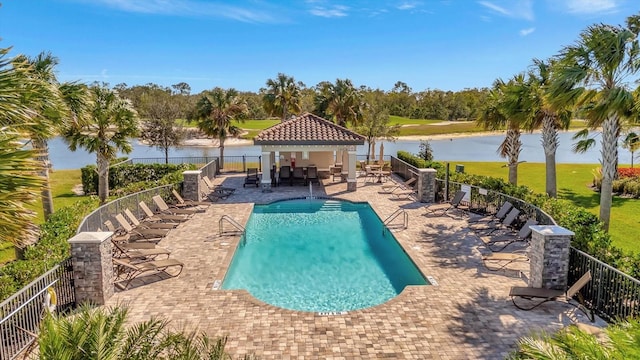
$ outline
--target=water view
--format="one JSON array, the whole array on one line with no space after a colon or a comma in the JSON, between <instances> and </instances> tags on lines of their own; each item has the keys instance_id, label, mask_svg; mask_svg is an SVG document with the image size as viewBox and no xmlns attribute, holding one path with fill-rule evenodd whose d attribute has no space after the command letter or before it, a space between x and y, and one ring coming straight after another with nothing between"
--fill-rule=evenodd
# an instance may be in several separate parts
<instances>
[{"instance_id":1,"label":"water view","mask_svg":"<svg viewBox=\"0 0 640 360\"><path fill-rule=\"evenodd\" d=\"M493 136L479 136L432 140L429 140L437 161L505 161L495 152L504 138L503 134ZM54 138L49 142L51 159L54 169L71 169L80 168L89 164L95 164L95 154L90 154L81 149L72 153L60 138ZM600 144L586 153L582 154L575 154L571 149L573 132L566 132L559 134L560 146L557 152L557 163L598 163L600 156ZM540 141L540 134L524 134L521 138L523 143L520 161L543 163L545 158ZM170 148L169 156L174 157L207 156L219 156L219 149L215 147L193 147ZM384 141L385 155L395 155L400 149L412 153L419 153L420 140L399 140L395 142ZM133 152L127 156L134 158L164 158L164 152L156 148L148 146L134 140L133 145ZM260 156L260 146L250 146L225 146L225 156ZM620 148L620 164L630 164L631 157L630 152ZM366 155L366 146L358 146L357 155Z\"/></svg>"}]
</instances>

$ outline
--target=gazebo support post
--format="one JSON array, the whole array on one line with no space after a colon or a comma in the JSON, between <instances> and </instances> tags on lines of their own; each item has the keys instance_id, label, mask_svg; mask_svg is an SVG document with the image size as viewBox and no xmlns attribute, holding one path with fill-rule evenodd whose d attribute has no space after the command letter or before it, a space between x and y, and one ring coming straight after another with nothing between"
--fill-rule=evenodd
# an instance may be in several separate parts
<instances>
[{"instance_id":1,"label":"gazebo support post","mask_svg":"<svg viewBox=\"0 0 640 360\"><path fill-rule=\"evenodd\" d=\"M348 167L347 187L347 191L356 191L357 187L356 170L356 150L349 150L347 153L347 159L346 163ZM343 162L344 167L345 162Z\"/></svg>"},{"instance_id":2,"label":"gazebo support post","mask_svg":"<svg viewBox=\"0 0 640 360\"><path fill-rule=\"evenodd\" d=\"M263 171L262 170L261 186L262 192L271 192L271 183L272 185L271 176L272 152L267 152L263 151L261 158L261 164Z\"/></svg>"}]
</instances>

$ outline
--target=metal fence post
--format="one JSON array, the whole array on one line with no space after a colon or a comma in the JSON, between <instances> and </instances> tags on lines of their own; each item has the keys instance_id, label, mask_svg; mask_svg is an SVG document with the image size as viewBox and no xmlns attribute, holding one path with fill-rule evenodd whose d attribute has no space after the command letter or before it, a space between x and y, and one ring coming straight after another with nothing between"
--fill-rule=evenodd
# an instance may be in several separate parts
<instances>
[{"instance_id":1,"label":"metal fence post","mask_svg":"<svg viewBox=\"0 0 640 360\"><path fill-rule=\"evenodd\" d=\"M242 157L243 168L243 172L246 172L246 157L244 154Z\"/></svg>"}]
</instances>

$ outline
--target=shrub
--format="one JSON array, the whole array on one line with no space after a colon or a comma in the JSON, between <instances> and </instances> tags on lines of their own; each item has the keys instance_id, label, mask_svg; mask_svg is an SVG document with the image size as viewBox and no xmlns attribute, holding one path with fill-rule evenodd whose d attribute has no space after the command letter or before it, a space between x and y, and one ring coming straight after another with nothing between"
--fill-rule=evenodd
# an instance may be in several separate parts
<instances>
[{"instance_id":1,"label":"shrub","mask_svg":"<svg viewBox=\"0 0 640 360\"><path fill-rule=\"evenodd\" d=\"M403 161L418 168L432 168L438 170L437 177L444 177L445 167L442 163L435 161L429 161L422 159L419 157L411 154L405 151L398 151L397 154L398 158Z\"/></svg>"},{"instance_id":2,"label":"shrub","mask_svg":"<svg viewBox=\"0 0 640 360\"><path fill-rule=\"evenodd\" d=\"M109 186L110 190L117 190L125 187L134 182L153 182L158 181L169 174L186 170L193 168L195 165L187 164L123 164L109 169ZM85 193L96 193L98 188L98 176L95 165L91 165L81 168L81 176L83 187Z\"/></svg>"},{"instance_id":3,"label":"shrub","mask_svg":"<svg viewBox=\"0 0 640 360\"><path fill-rule=\"evenodd\" d=\"M636 178L640 177L640 168L618 168L618 177L621 178L630 178L628 177Z\"/></svg>"}]
</instances>

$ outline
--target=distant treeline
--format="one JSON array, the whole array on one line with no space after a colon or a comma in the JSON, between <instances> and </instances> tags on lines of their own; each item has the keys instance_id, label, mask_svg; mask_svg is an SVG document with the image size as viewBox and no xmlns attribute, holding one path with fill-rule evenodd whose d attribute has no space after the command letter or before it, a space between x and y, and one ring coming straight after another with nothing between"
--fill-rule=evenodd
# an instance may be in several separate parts
<instances>
[{"instance_id":1,"label":"distant treeline","mask_svg":"<svg viewBox=\"0 0 640 360\"><path fill-rule=\"evenodd\" d=\"M481 106L485 101L490 89L484 88L479 89L473 88L455 92L429 89L418 92L413 91L406 83L398 81L390 91L362 86L356 89L364 99L372 105L384 107L389 115L418 119L427 119L472 121L477 119ZM191 88L187 83L181 82L170 87L166 87L151 83L144 85L129 86L123 83L113 86L119 91L120 95L131 100L136 110L151 95L161 93L166 98L180 108L186 118L201 94L191 94ZM299 82L301 112L310 112L322 116L326 114L317 102L317 97L323 86L324 82L310 88ZM263 105L263 99L266 89L262 89L258 92L240 92L240 95L246 103L248 108L247 119L265 119L270 117Z\"/></svg>"}]
</instances>

